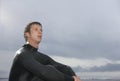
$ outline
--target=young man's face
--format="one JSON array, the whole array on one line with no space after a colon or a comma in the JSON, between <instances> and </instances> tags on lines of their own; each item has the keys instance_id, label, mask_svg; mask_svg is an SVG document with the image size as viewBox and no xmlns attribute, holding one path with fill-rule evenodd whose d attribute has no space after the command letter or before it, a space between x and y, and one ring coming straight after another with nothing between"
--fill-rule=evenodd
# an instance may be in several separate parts
<instances>
[{"instance_id":1,"label":"young man's face","mask_svg":"<svg viewBox=\"0 0 120 81\"><path fill-rule=\"evenodd\" d=\"M42 27L40 25L34 24L33 24L30 29L30 32L27 33L28 41L31 42L35 42L39 44L42 38Z\"/></svg>"}]
</instances>

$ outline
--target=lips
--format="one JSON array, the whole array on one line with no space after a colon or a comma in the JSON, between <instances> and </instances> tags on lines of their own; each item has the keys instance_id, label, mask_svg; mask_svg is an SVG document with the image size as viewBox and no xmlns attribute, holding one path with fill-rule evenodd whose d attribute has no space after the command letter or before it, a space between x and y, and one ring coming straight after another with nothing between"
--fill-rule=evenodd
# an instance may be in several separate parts
<instances>
[{"instance_id":1,"label":"lips","mask_svg":"<svg viewBox=\"0 0 120 81\"><path fill-rule=\"evenodd\" d=\"M43 36L38 36L38 38L41 38Z\"/></svg>"}]
</instances>

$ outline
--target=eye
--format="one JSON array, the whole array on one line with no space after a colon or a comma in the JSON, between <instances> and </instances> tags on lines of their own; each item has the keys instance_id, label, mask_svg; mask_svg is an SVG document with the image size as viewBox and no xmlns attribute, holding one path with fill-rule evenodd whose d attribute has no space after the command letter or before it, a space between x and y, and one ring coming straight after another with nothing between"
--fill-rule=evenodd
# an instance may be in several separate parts
<instances>
[{"instance_id":1,"label":"eye","mask_svg":"<svg viewBox=\"0 0 120 81\"><path fill-rule=\"evenodd\" d=\"M44 30L40 29L41 32Z\"/></svg>"},{"instance_id":2,"label":"eye","mask_svg":"<svg viewBox=\"0 0 120 81\"><path fill-rule=\"evenodd\" d=\"M39 28L35 28L35 31L39 30L37 29Z\"/></svg>"}]
</instances>

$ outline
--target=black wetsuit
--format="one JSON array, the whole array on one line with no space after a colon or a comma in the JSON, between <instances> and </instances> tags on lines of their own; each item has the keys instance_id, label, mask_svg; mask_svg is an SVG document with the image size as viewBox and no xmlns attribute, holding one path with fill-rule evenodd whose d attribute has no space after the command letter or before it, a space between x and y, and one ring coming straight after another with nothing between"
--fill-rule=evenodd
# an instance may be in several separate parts
<instances>
[{"instance_id":1,"label":"black wetsuit","mask_svg":"<svg viewBox=\"0 0 120 81\"><path fill-rule=\"evenodd\" d=\"M13 62L10 73L9 77L9 81L73 81L75 80L71 77L75 75L75 74L72 69L68 66L62 64L55 61L48 56L44 54L37 51L37 49L28 44L25 44L23 47L16 52L16 55L13 61Z\"/></svg>"}]
</instances>

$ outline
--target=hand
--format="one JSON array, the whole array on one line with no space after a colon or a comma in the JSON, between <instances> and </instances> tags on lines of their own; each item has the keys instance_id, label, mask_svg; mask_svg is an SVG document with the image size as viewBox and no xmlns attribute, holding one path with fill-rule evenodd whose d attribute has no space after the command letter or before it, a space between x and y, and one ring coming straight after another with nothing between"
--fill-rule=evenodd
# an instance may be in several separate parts
<instances>
[{"instance_id":1,"label":"hand","mask_svg":"<svg viewBox=\"0 0 120 81\"><path fill-rule=\"evenodd\" d=\"M73 76L74 80L75 81L81 81L79 77L77 76Z\"/></svg>"}]
</instances>

